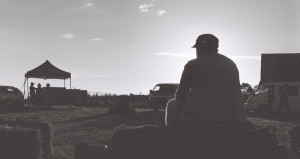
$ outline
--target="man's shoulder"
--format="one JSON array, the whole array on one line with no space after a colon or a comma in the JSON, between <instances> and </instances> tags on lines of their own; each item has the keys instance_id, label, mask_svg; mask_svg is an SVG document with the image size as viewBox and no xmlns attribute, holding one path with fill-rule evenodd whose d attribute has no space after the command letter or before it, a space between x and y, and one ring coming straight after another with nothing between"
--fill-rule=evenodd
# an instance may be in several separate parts
<instances>
[{"instance_id":1,"label":"man's shoulder","mask_svg":"<svg viewBox=\"0 0 300 159\"><path fill-rule=\"evenodd\" d=\"M218 56L223 59L226 60L233 62L230 58L222 54L218 53Z\"/></svg>"},{"instance_id":2,"label":"man's shoulder","mask_svg":"<svg viewBox=\"0 0 300 159\"><path fill-rule=\"evenodd\" d=\"M218 61L222 61L230 63L231 63L235 64L234 63L231 59L224 55L218 53L218 54L215 55L203 56L200 58L196 58L189 61L188 62L187 64L192 64L200 62L203 60L212 59L210 60Z\"/></svg>"},{"instance_id":3,"label":"man's shoulder","mask_svg":"<svg viewBox=\"0 0 300 159\"><path fill-rule=\"evenodd\" d=\"M199 59L195 58L195 59L190 60L186 63L185 67L188 67L193 65L197 65L198 62L199 64Z\"/></svg>"},{"instance_id":4,"label":"man's shoulder","mask_svg":"<svg viewBox=\"0 0 300 159\"><path fill-rule=\"evenodd\" d=\"M223 61L223 63L226 63L232 65L236 65L234 61L228 57L224 55L220 54L218 54L219 60L217 61Z\"/></svg>"},{"instance_id":5,"label":"man's shoulder","mask_svg":"<svg viewBox=\"0 0 300 159\"><path fill-rule=\"evenodd\" d=\"M198 61L198 59L196 58L191 60L190 60L186 63L189 64L194 63Z\"/></svg>"}]
</instances>

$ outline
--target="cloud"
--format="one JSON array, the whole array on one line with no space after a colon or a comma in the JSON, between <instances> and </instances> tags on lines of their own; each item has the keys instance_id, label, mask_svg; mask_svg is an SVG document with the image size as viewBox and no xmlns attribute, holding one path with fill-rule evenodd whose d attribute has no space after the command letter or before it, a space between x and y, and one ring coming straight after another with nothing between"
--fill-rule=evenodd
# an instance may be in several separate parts
<instances>
[{"instance_id":1,"label":"cloud","mask_svg":"<svg viewBox=\"0 0 300 159\"><path fill-rule=\"evenodd\" d=\"M149 8L153 7L155 5L151 4L143 4L139 6L139 9L140 13L145 13L149 12Z\"/></svg>"},{"instance_id":2,"label":"cloud","mask_svg":"<svg viewBox=\"0 0 300 159\"><path fill-rule=\"evenodd\" d=\"M60 37L64 39L71 39L75 37L75 35L71 33L67 33L60 36Z\"/></svg>"},{"instance_id":3,"label":"cloud","mask_svg":"<svg viewBox=\"0 0 300 159\"><path fill-rule=\"evenodd\" d=\"M229 56L230 59L235 60L261 60L261 56Z\"/></svg>"},{"instance_id":4,"label":"cloud","mask_svg":"<svg viewBox=\"0 0 300 159\"><path fill-rule=\"evenodd\" d=\"M93 38L92 41L98 41L96 42L102 41L103 38L99 37L95 37L97 38Z\"/></svg>"},{"instance_id":5,"label":"cloud","mask_svg":"<svg viewBox=\"0 0 300 159\"><path fill-rule=\"evenodd\" d=\"M188 53L178 53L164 52L159 52L157 53L153 53L153 55L158 56L166 56L181 57L192 57L192 54Z\"/></svg>"},{"instance_id":6,"label":"cloud","mask_svg":"<svg viewBox=\"0 0 300 159\"><path fill-rule=\"evenodd\" d=\"M165 10L159 10L158 12L157 10L157 15L159 16L163 16L162 15L167 13L167 11Z\"/></svg>"},{"instance_id":7,"label":"cloud","mask_svg":"<svg viewBox=\"0 0 300 159\"><path fill-rule=\"evenodd\" d=\"M94 3L92 2L90 2L84 5L86 7L90 7L94 5Z\"/></svg>"},{"instance_id":8,"label":"cloud","mask_svg":"<svg viewBox=\"0 0 300 159\"><path fill-rule=\"evenodd\" d=\"M157 16L161 16L167 13L167 11L165 10L161 10L163 9L159 10L152 10L151 12L150 8L154 7L154 4L141 4L139 7L140 14L141 13L147 13L156 14Z\"/></svg>"}]
</instances>

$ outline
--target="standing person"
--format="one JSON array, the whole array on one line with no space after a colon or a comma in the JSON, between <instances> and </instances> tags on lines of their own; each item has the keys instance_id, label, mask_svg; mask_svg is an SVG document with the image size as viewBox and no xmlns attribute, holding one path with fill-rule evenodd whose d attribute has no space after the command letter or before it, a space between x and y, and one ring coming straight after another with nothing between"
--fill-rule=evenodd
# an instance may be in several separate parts
<instances>
[{"instance_id":1,"label":"standing person","mask_svg":"<svg viewBox=\"0 0 300 159\"><path fill-rule=\"evenodd\" d=\"M48 106L50 106L50 100L49 102L50 98L50 84L48 83L47 82L44 94L45 99L44 97L45 101L45 104Z\"/></svg>"},{"instance_id":2,"label":"standing person","mask_svg":"<svg viewBox=\"0 0 300 159\"><path fill-rule=\"evenodd\" d=\"M193 48L196 48L196 52L197 58L189 61L185 66L181 77L180 84L176 92L175 99L170 100L167 105L165 120L167 126L175 126L179 124L184 124L188 123L197 124L205 123L248 122L243 108L243 97L240 89L239 72L234 62L225 56L218 53L219 39L211 34L203 34L198 37Z\"/></svg>"},{"instance_id":3,"label":"standing person","mask_svg":"<svg viewBox=\"0 0 300 159\"><path fill-rule=\"evenodd\" d=\"M289 86L287 83L285 86L281 88L280 93L280 98L279 107L277 108L277 112L280 112L282 108L283 110L283 107L288 114L290 112L289 108L288 99L289 94L288 91Z\"/></svg>"},{"instance_id":4,"label":"standing person","mask_svg":"<svg viewBox=\"0 0 300 159\"><path fill-rule=\"evenodd\" d=\"M33 103L34 103L36 94L36 88L34 86L35 83L33 82L31 82L30 91L30 102Z\"/></svg>"},{"instance_id":5,"label":"standing person","mask_svg":"<svg viewBox=\"0 0 300 159\"><path fill-rule=\"evenodd\" d=\"M43 89L41 88L41 84L39 83L37 88L36 91L36 103L39 105L41 105L43 100Z\"/></svg>"}]
</instances>

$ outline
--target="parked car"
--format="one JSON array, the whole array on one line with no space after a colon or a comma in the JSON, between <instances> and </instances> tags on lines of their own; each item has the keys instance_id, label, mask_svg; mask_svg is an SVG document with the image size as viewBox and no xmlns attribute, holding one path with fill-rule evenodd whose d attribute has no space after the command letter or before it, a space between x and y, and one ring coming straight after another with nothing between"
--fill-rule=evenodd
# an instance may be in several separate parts
<instances>
[{"instance_id":1,"label":"parked car","mask_svg":"<svg viewBox=\"0 0 300 159\"><path fill-rule=\"evenodd\" d=\"M10 86L0 86L0 105L6 107L23 107L24 105L24 96L22 92L17 88Z\"/></svg>"},{"instance_id":2,"label":"parked car","mask_svg":"<svg viewBox=\"0 0 300 159\"><path fill-rule=\"evenodd\" d=\"M154 110L158 110L159 108L163 108L163 110L166 106L167 102L171 99L175 97L175 93L179 85L180 84L168 83L159 83L161 84L157 84L151 91L150 89L149 97L150 107L154 109Z\"/></svg>"},{"instance_id":3,"label":"parked car","mask_svg":"<svg viewBox=\"0 0 300 159\"><path fill-rule=\"evenodd\" d=\"M285 86L288 86L287 92L288 100L288 104L290 112L300 112L300 82L279 82L275 83L266 83L262 85L248 98L247 103L245 103L245 110L248 112L265 112L270 113L275 111L279 108L280 102L280 93Z\"/></svg>"}]
</instances>

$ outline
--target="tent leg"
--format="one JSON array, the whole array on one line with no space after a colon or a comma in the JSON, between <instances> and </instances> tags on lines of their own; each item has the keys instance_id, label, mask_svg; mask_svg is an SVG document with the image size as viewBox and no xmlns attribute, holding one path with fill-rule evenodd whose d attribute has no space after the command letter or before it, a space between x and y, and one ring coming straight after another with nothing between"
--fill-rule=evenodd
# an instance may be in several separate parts
<instances>
[{"instance_id":1,"label":"tent leg","mask_svg":"<svg viewBox=\"0 0 300 159\"><path fill-rule=\"evenodd\" d=\"M23 84L24 90L24 99L26 99L26 92L25 94L26 88L26 76Z\"/></svg>"},{"instance_id":2,"label":"tent leg","mask_svg":"<svg viewBox=\"0 0 300 159\"><path fill-rule=\"evenodd\" d=\"M65 78L64 80L64 88L65 86Z\"/></svg>"},{"instance_id":3,"label":"tent leg","mask_svg":"<svg viewBox=\"0 0 300 159\"><path fill-rule=\"evenodd\" d=\"M71 76L70 78L70 90L71 88Z\"/></svg>"},{"instance_id":4,"label":"tent leg","mask_svg":"<svg viewBox=\"0 0 300 159\"><path fill-rule=\"evenodd\" d=\"M25 99L28 99L29 95L28 82L28 78L26 78L27 82L27 98Z\"/></svg>"}]
</instances>

